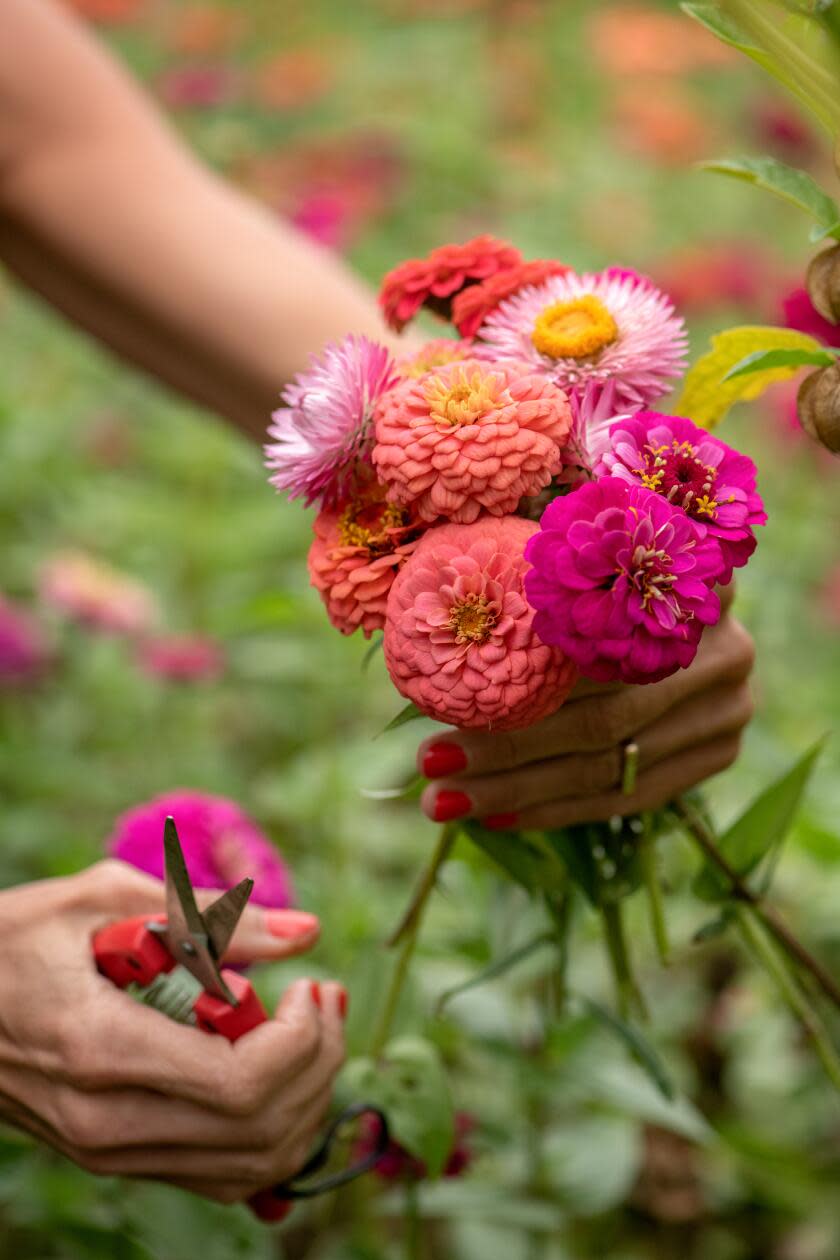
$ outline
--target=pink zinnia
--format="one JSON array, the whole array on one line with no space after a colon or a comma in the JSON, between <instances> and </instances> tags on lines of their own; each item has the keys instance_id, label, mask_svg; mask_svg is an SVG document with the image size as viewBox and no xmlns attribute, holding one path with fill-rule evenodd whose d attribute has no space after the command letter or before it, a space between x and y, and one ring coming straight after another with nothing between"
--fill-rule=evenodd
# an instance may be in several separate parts
<instances>
[{"instance_id":1,"label":"pink zinnia","mask_svg":"<svg viewBox=\"0 0 840 1260\"><path fill-rule=\"evenodd\" d=\"M532 260L522 262L498 272L482 282L469 286L458 294L452 303L452 321L463 338L474 337L487 316L499 306L501 302L527 286L541 285L551 276L566 274L571 268L555 260Z\"/></svg>"},{"instance_id":2,"label":"pink zinnia","mask_svg":"<svg viewBox=\"0 0 840 1260\"><path fill-rule=\"evenodd\" d=\"M35 619L22 607L0 595L0 687L24 685L38 679L50 658L43 634Z\"/></svg>"},{"instance_id":3,"label":"pink zinnia","mask_svg":"<svg viewBox=\"0 0 840 1260\"><path fill-rule=\"evenodd\" d=\"M483 517L471 525L448 524L428 531L397 577L389 596L384 638L385 662L397 689L426 715L463 728L506 730L524 727L559 709L575 681L577 671L561 651L540 642L533 630L533 613L524 597L525 543L538 529L536 524L518 517Z\"/></svg>"},{"instance_id":4,"label":"pink zinnia","mask_svg":"<svg viewBox=\"0 0 840 1260\"><path fill-rule=\"evenodd\" d=\"M225 658L221 646L208 636L180 634L165 634L146 639L138 647L138 663L147 674L169 681L195 682L218 678L224 670Z\"/></svg>"},{"instance_id":5,"label":"pink zinnia","mask_svg":"<svg viewBox=\"0 0 840 1260\"><path fill-rule=\"evenodd\" d=\"M427 1177L427 1167L423 1160L411 1155L404 1146L392 1139L374 1168L377 1175L385 1181L418 1181ZM475 1118L468 1113L458 1112L455 1116L454 1142L441 1175L447 1179L459 1177L466 1172L472 1161L473 1153L468 1140L475 1127ZM381 1121L374 1115L367 1115L364 1119L360 1135L354 1146L354 1159L359 1160L366 1158L377 1148Z\"/></svg>"},{"instance_id":6,"label":"pink zinnia","mask_svg":"<svg viewBox=\"0 0 840 1260\"><path fill-rule=\"evenodd\" d=\"M488 235L483 235L461 244L447 244L434 249L425 258L407 260L387 273L382 283L379 300L389 326L399 331L425 306L444 318L449 318L452 300L465 286L482 281L501 270L522 262L521 253L508 243Z\"/></svg>"},{"instance_id":7,"label":"pink zinnia","mask_svg":"<svg viewBox=\"0 0 840 1260\"><path fill-rule=\"evenodd\" d=\"M70 619L100 631L126 635L137 635L151 630L159 617L157 604L150 590L138 581L121 573L97 558L80 551L63 551L55 554L43 566L40 577L40 595L45 602Z\"/></svg>"},{"instance_id":8,"label":"pink zinnia","mask_svg":"<svg viewBox=\"0 0 840 1260\"><path fill-rule=\"evenodd\" d=\"M332 624L346 635L360 628L366 637L384 627L387 599L396 574L416 547L424 527L410 511L369 495L320 513L314 523L315 537L309 552L308 565L312 585L318 589Z\"/></svg>"},{"instance_id":9,"label":"pink zinnia","mask_svg":"<svg viewBox=\"0 0 840 1260\"><path fill-rule=\"evenodd\" d=\"M720 577L722 561L717 541L708 537L706 529L658 494L615 477L586 483L549 505L525 553L533 568L525 579L526 594L536 613L533 626L542 641L558 646L589 678L647 684L665 677L693 661L704 625L718 621L721 607L713 588Z\"/></svg>"},{"instance_id":10,"label":"pink zinnia","mask_svg":"<svg viewBox=\"0 0 840 1260\"><path fill-rule=\"evenodd\" d=\"M372 458L380 480L389 487L388 499L398 504L413 505L426 522L444 516L458 522L473 522L482 510L501 516L514 512L523 496L537 495L561 468L561 451L572 420L566 395L549 381L518 364L491 365L469 358L415 380L405 380L381 399L376 416L376 442Z\"/></svg>"},{"instance_id":11,"label":"pink zinnia","mask_svg":"<svg viewBox=\"0 0 840 1260\"><path fill-rule=\"evenodd\" d=\"M592 274L554 276L540 286L527 288L503 302L482 324L476 353L489 360L512 359L526 363L567 390L583 389L591 382L615 382L617 406L634 411L664 394L685 367L687 342L684 324L668 298L641 275L618 268Z\"/></svg>"},{"instance_id":12,"label":"pink zinnia","mask_svg":"<svg viewBox=\"0 0 840 1260\"><path fill-rule=\"evenodd\" d=\"M130 809L118 818L106 846L108 854L160 879L164 877L163 836L165 819L170 815L174 818L191 881L198 888L230 888L246 876L254 879L253 902L267 907L284 908L293 905L293 892L289 872L274 846L248 815L232 800L197 791L176 790Z\"/></svg>"},{"instance_id":13,"label":"pink zinnia","mask_svg":"<svg viewBox=\"0 0 840 1260\"><path fill-rule=\"evenodd\" d=\"M752 526L766 524L766 515L761 498L756 491L756 466L751 460L687 419L653 412L641 412L612 426L609 450L604 455L596 474L614 476L645 487L663 496L706 526L708 534L719 542L724 564L720 580L725 583L731 579L733 568L745 565L757 546Z\"/></svg>"},{"instance_id":14,"label":"pink zinnia","mask_svg":"<svg viewBox=\"0 0 840 1260\"><path fill-rule=\"evenodd\" d=\"M298 375L282 394L287 406L273 413L269 436L276 440L265 447L266 465L272 471L271 484L288 493L290 499L303 497L307 506L316 501L328 508L352 492L356 478L369 472L373 409L379 398L394 382L394 364L386 348L362 336L348 335L341 343L328 345L320 357L312 356L310 370Z\"/></svg>"}]
</instances>

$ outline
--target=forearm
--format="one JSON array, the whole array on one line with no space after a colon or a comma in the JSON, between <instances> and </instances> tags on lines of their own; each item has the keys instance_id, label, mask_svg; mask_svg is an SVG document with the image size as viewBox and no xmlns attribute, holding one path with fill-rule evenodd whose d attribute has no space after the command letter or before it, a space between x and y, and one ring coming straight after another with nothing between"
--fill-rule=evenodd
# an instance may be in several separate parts
<instances>
[{"instance_id":1,"label":"forearm","mask_svg":"<svg viewBox=\"0 0 840 1260\"><path fill-rule=\"evenodd\" d=\"M0 104L15 117L15 133L0 132L0 256L24 281L115 350L259 437L284 382L326 341L353 330L386 339L371 293L340 263L199 165L172 135L136 88L92 41L47 0L3 0L10 36L0 54ZM27 63L26 82L9 63L13 55ZM50 85L34 100L27 84Z\"/></svg>"}]
</instances>

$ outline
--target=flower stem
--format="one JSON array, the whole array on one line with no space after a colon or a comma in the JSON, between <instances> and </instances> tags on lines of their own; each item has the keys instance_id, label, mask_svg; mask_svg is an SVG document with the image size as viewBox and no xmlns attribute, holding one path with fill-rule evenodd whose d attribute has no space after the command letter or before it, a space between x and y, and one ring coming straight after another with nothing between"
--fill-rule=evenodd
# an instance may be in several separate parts
<instances>
[{"instance_id":1,"label":"flower stem","mask_svg":"<svg viewBox=\"0 0 840 1260\"><path fill-rule=\"evenodd\" d=\"M605 932L605 940L615 983L617 1004L620 1015L625 1020L629 1019L634 1010L644 1019L648 1016L641 993L634 979L624 929L622 907L620 902L609 902L602 905L601 910Z\"/></svg>"},{"instance_id":2,"label":"flower stem","mask_svg":"<svg viewBox=\"0 0 840 1260\"><path fill-rule=\"evenodd\" d=\"M649 819L645 817L645 832L640 847L639 854L644 884L647 896L650 924L660 961L663 966L668 966L670 961L670 946L667 931L662 893L656 863L655 839L652 832Z\"/></svg>"},{"instance_id":3,"label":"flower stem","mask_svg":"<svg viewBox=\"0 0 840 1260\"><path fill-rule=\"evenodd\" d=\"M770 906L744 882L717 847L713 834L700 815L684 798L678 797L672 804L672 808L707 859L727 879L733 899L751 907L765 928L795 963L810 975L825 995L840 1011L840 988L823 966L793 934L775 910Z\"/></svg>"},{"instance_id":4,"label":"flower stem","mask_svg":"<svg viewBox=\"0 0 840 1260\"><path fill-rule=\"evenodd\" d=\"M747 947L764 967L776 984L782 996L809 1036L828 1076L836 1088L840 1089L840 1059L817 1012L813 1007L790 970L787 961L782 957L776 944L768 938L767 931L753 908L743 905L735 907L736 922Z\"/></svg>"},{"instance_id":5,"label":"flower stem","mask_svg":"<svg viewBox=\"0 0 840 1260\"><path fill-rule=\"evenodd\" d=\"M429 863L422 873L410 902L398 924L387 939L386 944L389 948L393 948L415 929L429 895L433 889L440 869L447 859L455 842L457 835L457 827L452 824L447 824L441 828L433 855Z\"/></svg>"},{"instance_id":6,"label":"flower stem","mask_svg":"<svg viewBox=\"0 0 840 1260\"><path fill-rule=\"evenodd\" d=\"M422 1241L420 1216L419 1211L419 1189L417 1181L410 1178L405 1181L405 1219L404 1250L405 1260L421 1260L421 1247Z\"/></svg>"}]
</instances>

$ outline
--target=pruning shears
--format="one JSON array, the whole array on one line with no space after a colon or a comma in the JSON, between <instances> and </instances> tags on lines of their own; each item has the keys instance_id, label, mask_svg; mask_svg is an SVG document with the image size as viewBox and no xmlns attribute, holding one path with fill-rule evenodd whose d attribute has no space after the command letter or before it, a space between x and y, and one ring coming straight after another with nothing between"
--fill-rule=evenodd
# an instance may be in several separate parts
<instances>
[{"instance_id":1,"label":"pruning shears","mask_svg":"<svg viewBox=\"0 0 840 1260\"><path fill-rule=\"evenodd\" d=\"M141 916L115 922L98 931L93 938L93 953L99 971L121 989L170 1018L234 1042L269 1018L249 980L237 972L219 966L253 889L253 879L245 878L203 910L199 909L173 818L167 817L164 829L166 915ZM372 1168L382 1156L389 1142L387 1119L377 1106L358 1102L343 1110L333 1121L313 1155L294 1176L252 1196L248 1204L262 1221L280 1220L288 1213L290 1200L313 1197L347 1183ZM344 1126L367 1112L379 1118L378 1139L373 1150L344 1169L317 1181L310 1180L329 1160L333 1144Z\"/></svg>"}]
</instances>

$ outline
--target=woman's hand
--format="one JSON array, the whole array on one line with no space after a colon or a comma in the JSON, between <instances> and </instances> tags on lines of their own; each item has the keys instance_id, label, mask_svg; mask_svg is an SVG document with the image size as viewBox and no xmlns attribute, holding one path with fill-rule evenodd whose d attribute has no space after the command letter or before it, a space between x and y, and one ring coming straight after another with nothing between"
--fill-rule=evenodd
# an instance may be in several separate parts
<instances>
[{"instance_id":1,"label":"woman's hand","mask_svg":"<svg viewBox=\"0 0 840 1260\"><path fill-rule=\"evenodd\" d=\"M92 935L109 921L165 910L163 884L117 861L105 861L76 876L21 886L0 893L0 1113L5 1120L31 1133L91 1172L160 1179L223 1202L238 1201L295 1172L303 1164L329 1106L332 1080L343 1060L343 1016L347 996L338 984L297 981L284 995L273 1018L233 1043L171 1021L155 1010L140 1005L96 972L91 945ZM318 940L318 921L307 913L246 908L226 956L232 962L279 959L303 952Z\"/></svg>"},{"instance_id":2,"label":"woman's hand","mask_svg":"<svg viewBox=\"0 0 840 1260\"><path fill-rule=\"evenodd\" d=\"M642 686L602 685L582 680L564 706L550 718L522 731L492 734L457 731L425 740L418 752L418 769L433 781L423 792L422 808L436 822L468 816L479 818L491 827L554 828L654 808L732 764L738 754L742 732L754 712L748 682L754 659L753 642L743 626L725 612L717 626L705 631L693 665L656 684ZM638 776L632 796L621 793L625 745L632 740L639 746ZM731 603L731 593L722 592L722 603Z\"/></svg>"}]
</instances>

